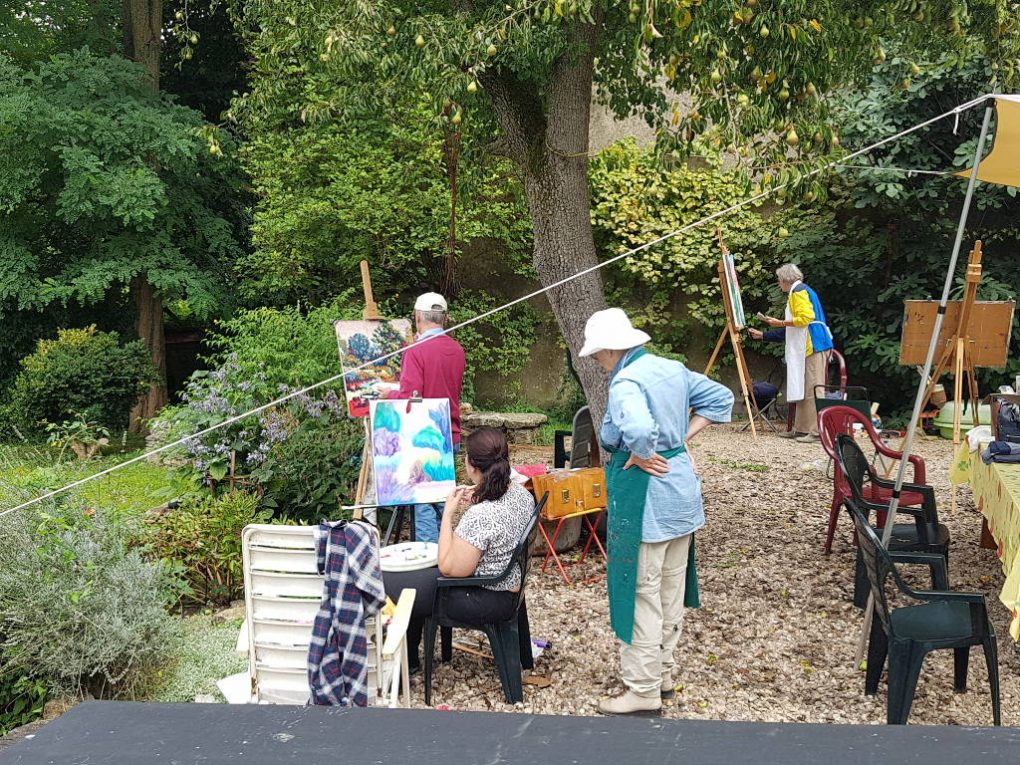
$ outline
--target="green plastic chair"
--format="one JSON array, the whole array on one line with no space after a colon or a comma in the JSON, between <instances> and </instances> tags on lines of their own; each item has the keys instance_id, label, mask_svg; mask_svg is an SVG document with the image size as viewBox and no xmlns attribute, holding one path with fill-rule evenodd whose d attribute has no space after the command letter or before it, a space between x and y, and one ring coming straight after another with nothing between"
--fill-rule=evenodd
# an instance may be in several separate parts
<instances>
[{"instance_id":1,"label":"green plastic chair","mask_svg":"<svg viewBox=\"0 0 1020 765\"><path fill-rule=\"evenodd\" d=\"M819 415L826 409L833 406L848 406L859 412L870 422L871 418L871 404L867 388L860 386L815 385L813 393L815 397L816 411Z\"/></svg>"},{"instance_id":2,"label":"green plastic chair","mask_svg":"<svg viewBox=\"0 0 1020 765\"><path fill-rule=\"evenodd\" d=\"M887 724L905 724L909 716L921 668L926 655L933 650L950 649L954 650L954 687L957 692L965 692L970 648L979 645L983 647L990 682L994 725L1001 725L999 684L996 639L983 594L949 591L944 560L939 554L898 552L893 557L884 547L867 519L851 499L844 501L853 518L874 601L874 612L868 649L865 694L876 694L882 669L888 657L888 683ZM942 569L937 590L915 591L908 587L897 572L895 562L919 563ZM923 603L892 609L886 595L885 582L891 574L900 592Z\"/></svg>"},{"instance_id":3,"label":"green plastic chair","mask_svg":"<svg viewBox=\"0 0 1020 765\"><path fill-rule=\"evenodd\" d=\"M433 612L425 624L424 688L426 705L431 706L436 632L440 632L442 661L447 662L452 658L452 627L483 631L488 638L507 703L514 704L523 701L522 669L533 669L532 643L525 594L525 588L531 561L530 550L541 512L549 496L547 491L540 500L522 533L510 562L502 572L495 576L438 577ZM455 588L497 584L507 578L516 567L521 571L521 585L515 595L512 609L513 615L505 622L481 624L470 624L453 619L448 615L446 605L451 590Z\"/></svg>"}]
</instances>

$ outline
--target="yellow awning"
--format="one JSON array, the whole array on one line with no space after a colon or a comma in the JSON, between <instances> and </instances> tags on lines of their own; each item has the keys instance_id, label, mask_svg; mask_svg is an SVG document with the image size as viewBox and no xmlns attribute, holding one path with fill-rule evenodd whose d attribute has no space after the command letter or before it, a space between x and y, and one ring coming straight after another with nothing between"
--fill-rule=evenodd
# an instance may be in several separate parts
<instances>
[{"instance_id":1,"label":"yellow awning","mask_svg":"<svg viewBox=\"0 0 1020 765\"><path fill-rule=\"evenodd\" d=\"M993 148L980 163L977 177L981 182L1020 187L1020 95L994 95L996 102L996 127ZM970 178L971 169L956 173L959 177Z\"/></svg>"}]
</instances>

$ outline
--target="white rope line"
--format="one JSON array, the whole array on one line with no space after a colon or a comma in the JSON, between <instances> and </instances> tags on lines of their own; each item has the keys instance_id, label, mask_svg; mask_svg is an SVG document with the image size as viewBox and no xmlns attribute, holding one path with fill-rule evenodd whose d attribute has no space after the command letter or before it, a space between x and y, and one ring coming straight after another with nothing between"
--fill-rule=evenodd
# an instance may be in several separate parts
<instances>
[{"instance_id":1,"label":"white rope line","mask_svg":"<svg viewBox=\"0 0 1020 765\"><path fill-rule=\"evenodd\" d=\"M923 175L946 176L953 175L954 171L941 171L910 168L892 167L872 165L853 165L840 163L836 166L845 169L865 170L878 172L885 171L912 175L916 174Z\"/></svg>"},{"instance_id":2,"label":"white rope line","mask_svg":"<svg viewBox=\"0 0 1020 765\"><path fill-rule=\"evenodd\" d=\"M376 364L441 335L448 334L559 287L643 251L692 229L702 226L750 204L769 197L792 184L788 183L770 188L705 217L553 283L468 319L441 332L417 340L407 346L295 391L197 432L147 452L0 512L0 518L33 505L153 456L177 447L323 386L338 381L346 375ZM834 161L804 174L802 178L810 178L832 168L836 168L851 160L952 115L956 115L985 102L991 95L986 94L852 153L838 161Z\"/></svg>"}]
</instances>

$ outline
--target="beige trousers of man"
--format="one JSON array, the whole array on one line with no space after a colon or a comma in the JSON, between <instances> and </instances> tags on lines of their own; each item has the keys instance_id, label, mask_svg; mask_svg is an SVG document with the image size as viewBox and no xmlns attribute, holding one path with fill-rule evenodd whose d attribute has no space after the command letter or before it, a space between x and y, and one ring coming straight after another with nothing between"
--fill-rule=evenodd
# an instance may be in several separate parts
<instances>
[{"instance_id":1,"label":"beige trousers of man","mask_svg":"<svg viewBox=\"0 0 1020 765\"><path fill-rule=\"evenodd\" d=\"M796 403L794 431L818 435L817 411L815 401L815 385L825 385L828 359L829 355L827 351L813 353L805 358L804 399Z\"/></svg>"},{"instance_id":2,"label":"beige trousers of man","mask_svg":"<svg viewBox=\"0 0 1020 765\"><path fill-rule=\"evenodd\" d=\"M631 645L623 644L621 648L621 667L624 684L632 691L641 696L659 698L661 683L671 681L675 661L674 652L680 638L683 618L687 562L692 535L685 535L668 541L655 543L642 543L639 550L633 633Z\"/></svg>"}]
</instances>

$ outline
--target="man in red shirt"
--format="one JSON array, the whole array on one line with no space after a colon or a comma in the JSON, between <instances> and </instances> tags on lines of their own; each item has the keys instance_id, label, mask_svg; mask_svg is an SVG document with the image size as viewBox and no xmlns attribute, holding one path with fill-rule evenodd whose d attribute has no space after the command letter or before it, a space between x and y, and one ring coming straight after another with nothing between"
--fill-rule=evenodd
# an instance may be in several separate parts
<instances>
[{"instance_id":1,"label":"man in red shirt","mask_svg":"<svg viewBox=\"0 0 1020 765\"><path fill-rule=\"evenodd\" d=\"M418 341L431 338L406 350L402 358L399 390L386 398L408 399L413 398L444 398L450 401L452 439L455 453L460 448L460 403L465 367L465 354L461 345L445 333L448 306L444 297L436 293L427 293L418 297L413 308ZM415 537L417 541L438 542L439 526L444 505L421 504L415 506Z\"/></svg>"}]
</instances>

